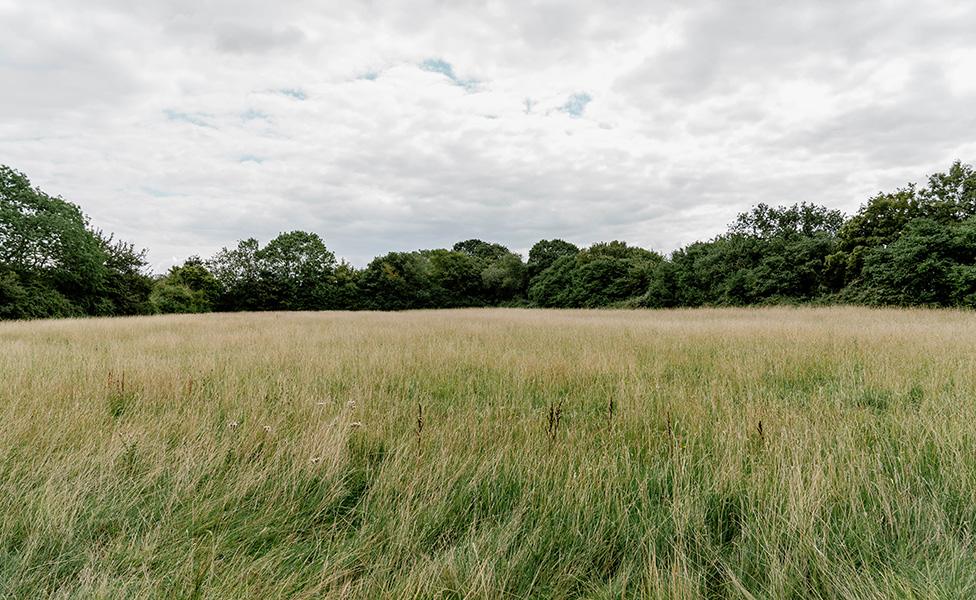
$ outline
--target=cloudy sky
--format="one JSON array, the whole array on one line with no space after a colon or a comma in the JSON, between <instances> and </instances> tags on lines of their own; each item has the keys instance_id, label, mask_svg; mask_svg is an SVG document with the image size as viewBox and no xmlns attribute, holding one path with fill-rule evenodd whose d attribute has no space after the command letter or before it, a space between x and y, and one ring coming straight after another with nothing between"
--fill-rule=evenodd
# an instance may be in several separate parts
<instances>
[{"instance_id":1,"label":"cloudy sky","mask_svg":"<svg viewBox=\"0 0 976 600\"><path fill-rule=\"evenodd\" d=\"M976 3L969 1L687 1L464 2L450 1L277 2L241 0L128 1L0 0L0 162L18 168L44 189L81 205L96 225L148 248L157 271L192 254L207 255L246 236L265 241L285 230L317 231L337 254L359 265L385 251L440 247L471 236L496 241L523 252L540 238L561 237L580 244L617 238L663 252L719 233L736 213L756 203L816 202L851 212L872 193L916 181L958 159L976 162Z\"/></svg>"}]
</instances>

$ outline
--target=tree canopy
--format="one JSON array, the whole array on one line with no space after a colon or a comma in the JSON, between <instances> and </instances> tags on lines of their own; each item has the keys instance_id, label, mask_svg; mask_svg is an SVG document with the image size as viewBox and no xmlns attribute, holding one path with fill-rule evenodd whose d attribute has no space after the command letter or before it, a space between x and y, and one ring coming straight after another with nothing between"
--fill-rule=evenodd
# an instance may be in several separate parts
<instances>
[{"instance_id":1,"label":"tree canopy","mask_svg":"<svg viewBox=\"0 0 976 600\"><path fill-rule=\"evenodd\" d=\"M153 282L146 271L145 252L93 229L79 207L58 197L53 197L34 187L25 175L0 164L0 318L29 318L148 313L151 309L147 298Z\"/></svg>"},{"instance_id":2,"label":"tree canopy","mask_svg":"<svg viewBox=\"0 0 976 600\"><path fill-rule=\"evenodd\" d=\"M583 248L562 239L541 239L523 256L498 243L475 239L460 240L449 248L386 253L360 269L338 259L318 234L304 231L284 232L263 245L255 238L244 239L206 259L192 257L159 276L148 272L143 249L92 228L80 207L33 187L25 174L0 165L0 318L25 318L253 310L391 310L493 306L529 306L566 308L718 306L789 302L837 302L879 305L976 306L976 169L957 160L947 171L932 174L922 185L911 184L870 197L853 216L806 202L780 206L760 204L738 215L723 234L679 248L667 256L620 241L597 242Z\"/></svg>"}]
</instances>

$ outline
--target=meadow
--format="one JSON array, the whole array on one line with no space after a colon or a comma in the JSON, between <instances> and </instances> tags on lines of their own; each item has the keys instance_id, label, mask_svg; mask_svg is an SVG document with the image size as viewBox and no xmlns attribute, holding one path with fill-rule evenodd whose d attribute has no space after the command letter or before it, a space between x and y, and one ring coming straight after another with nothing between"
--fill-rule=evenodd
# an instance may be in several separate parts
<instances>
[{"instance_id":1,"label":"meadow","mask_svg":"<svg viewBox=\"0 0 976 600\"><path fill-rule=\"evenodd\" d=\"M0 595L11 598L951 598L976 596L976 313L830 307L614 311L483 309L377 313L243 313L0 323Z\"/></svg>"}]
</instances>

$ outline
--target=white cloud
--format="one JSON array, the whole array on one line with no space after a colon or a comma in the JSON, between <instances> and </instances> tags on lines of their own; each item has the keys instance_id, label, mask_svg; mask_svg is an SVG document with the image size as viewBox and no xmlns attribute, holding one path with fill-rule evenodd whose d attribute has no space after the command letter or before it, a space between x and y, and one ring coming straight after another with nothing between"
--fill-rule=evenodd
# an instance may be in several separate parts
<instances>
[{"instance_id":1,"label":"white cloud","mask_svg":"<svg viewBox=\"0 0 976 600\"><path fill-rule=\"evenodd\" d=\"M571 3L382 2L356 3L191 1L139 3L0 0L0 82L0 162L25 171L35 183L82 205L97 225L150 248L156 268L254 236L265 241L282 231L304 229L319 232L334 251L360 264L387 250L442 246L477 236L524 250L539 238L562 237L581 244L617 238L665 251L721 231L734 214L757 202L812 201L851 211L871 193L917 179L957 158L976 161L976 90L969 75L976 51L976 10L970 2L803 2L778 5L755 1Z\"/></svg>"}]
</instances>

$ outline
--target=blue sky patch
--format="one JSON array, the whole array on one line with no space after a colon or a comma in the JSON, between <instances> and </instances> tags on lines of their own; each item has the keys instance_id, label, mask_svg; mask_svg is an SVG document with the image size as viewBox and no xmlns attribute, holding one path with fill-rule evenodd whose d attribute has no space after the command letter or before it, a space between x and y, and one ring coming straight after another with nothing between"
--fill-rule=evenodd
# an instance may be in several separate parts
<instances>
[{"instance_id":1,"label":"blue sky patch","mask_svg":"<svg viewBox=\"0 0 976 600\"><path fill-rule=\"evenodd\" d=\"M188 123L196 126L212 128L214 126L206 120L210 115L202 113L190 113L169 109L162 111L168 120L173 121Z\"/></svg>"},{"instance_id":2,"label":"blue sky patch","mask_svg":"<svg viewBox=\"0 0 976 600\"><path fill-rule=\"evenodd\" d=\"M585 110L587 105L591 102L592 98L590 95L584 92L571 95L560 109L561 110L567 113L572 117L577 118L582 116Z\"/></svg>"},{"instance_id":3,"label":"blue sky patch","mask_svg":"<svg viewBox=\"0 0 976 600\"><path fill-rule=\"evenodd\" d=\"M430 58L421 62L419 66L422 70L441 74L448 78L453 83L469 91L474 89L479 82L473 79L466 80L458 77L454 71L453 66L448 62L439 58Z\"/></svg>"},{"instance_id":4,"label":"blue sky patch","mask_svg":"<svg viewBox=\"0 0 976 600\"><path fill-rule=\"evenodd\" d=\"M141 188L143 192L155 198L167 198L180 195L174 192L170 192L163 190L150 186L142 186Z\"/></svg>"},{"instance_id":5,"label":"blue sky patch","mask_svg":"<svg viewBox=\"0 0 976 600\"><path fill-rule=\"evenodd\" d=\"M240 114L243 121L260 120L269 120L269 115L261 111L253 109L249 109Z\"/></svg>"},{"instance_id":6,"label":"blue sky patch","mask_svg":"<svg viewBox=\"0 0 976 600\"><path fill-rule=\"evenodd\" d=\"M303 101L307 99L307 95L305 91L299 88L285 88L283 89L277 90L282 94L293 98L298 100Z\"/></svg>"}]
</instances>

